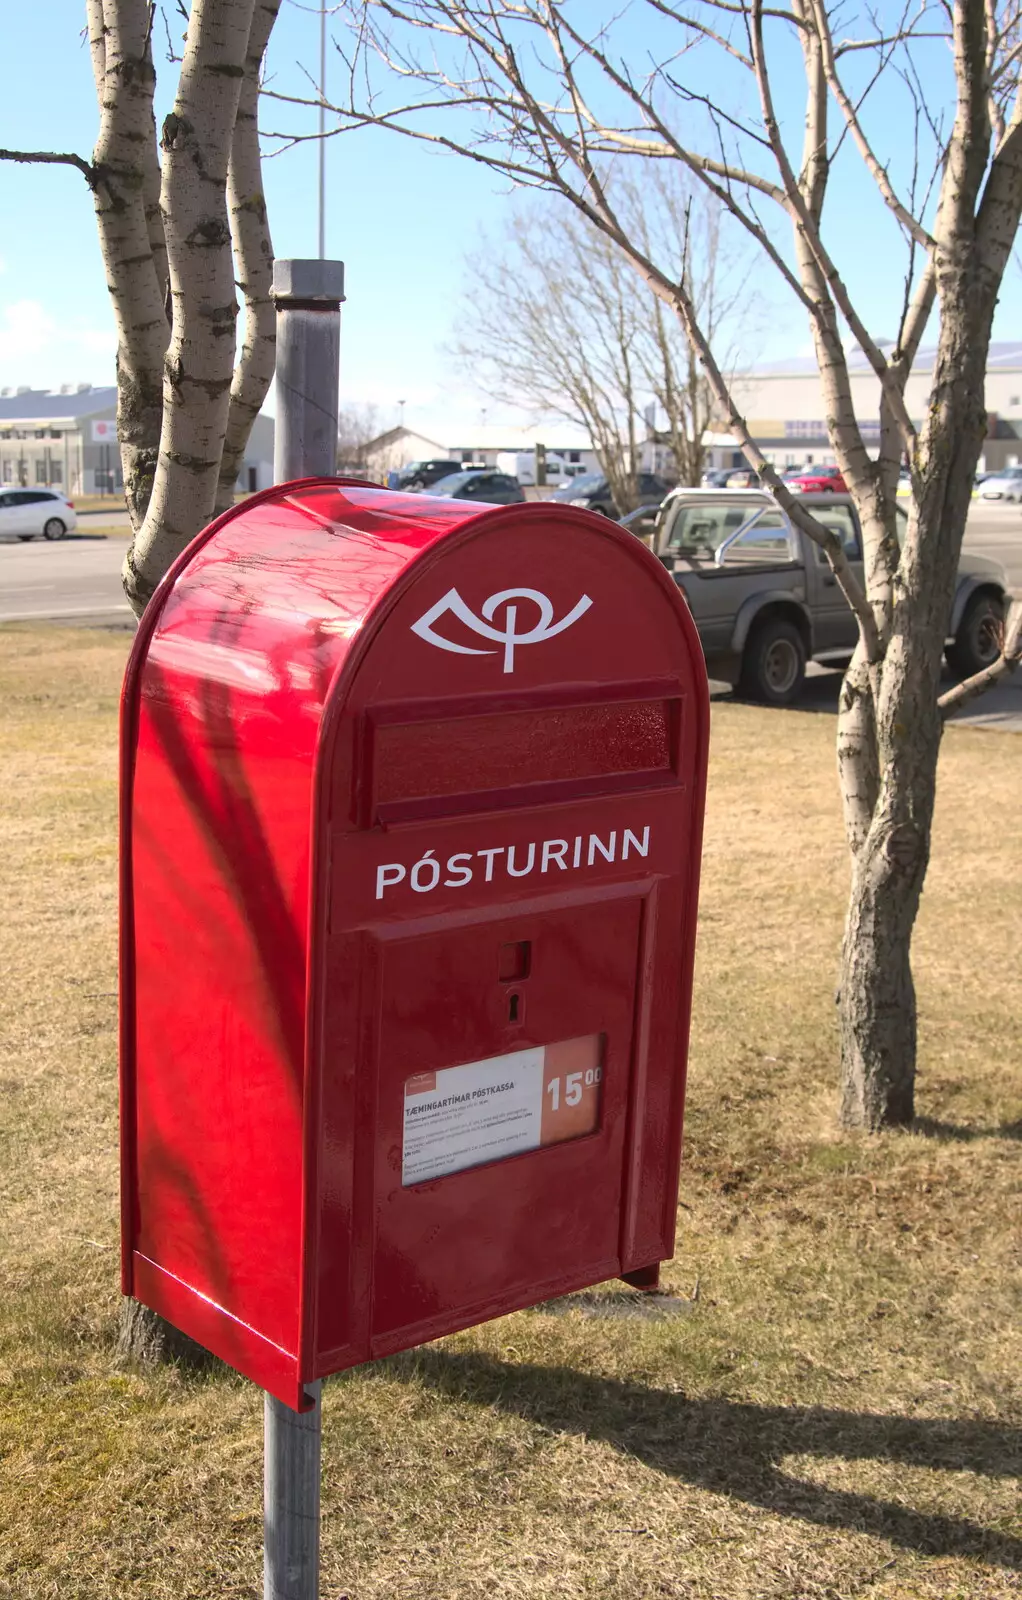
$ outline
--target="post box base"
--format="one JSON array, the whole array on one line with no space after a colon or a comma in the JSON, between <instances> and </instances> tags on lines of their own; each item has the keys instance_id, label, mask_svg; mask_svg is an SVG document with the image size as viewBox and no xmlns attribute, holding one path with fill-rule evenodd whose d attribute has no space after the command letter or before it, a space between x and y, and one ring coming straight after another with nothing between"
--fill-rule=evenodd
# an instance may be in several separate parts
<instances>
[{"instance_id":1,"label":"post box base","mask_svg":"<svg viewBox=\"0 0 1022 1600\"><path fill-rule=\"evenodd\" d=\"M314 1403L299 1380L296 1354L279 1347L137 1251L132 1254L132 1294L224 1362L248 1375L263 1388L297 1412L309 1411Z\"/></svg>"},{"instance_id":2,"label":"post box base","mask_svg":"<svg viewBox=\"0 0 1022 1600\"><path fill-rule=\"evenodd\" d=\"M132 1254L133 1295L224 1362L244 1372L269 1393L297 1412L307 1412L314 1404L306 1389L313 1380L308 1371L300 1381L297 1356L273 1343L137 1251ZM660 1262L622 1274L616 1271L617 1264L608 1262L604 1268L566 1281L564 1277L534 1286L533 1293L516 1304L496 1303L466 1307L462 1316L402 1331L390 1339L377 1337L361 1359L373 1360L535 1305L618 1277L636 1289L652 1293L659 1289ZM328 1353L317 1364L317 1379L363 1362L351 1360L350 1350L344 1359L339 1352Z\"/></svg>"},{"instance_id":3,"label":"post box base","mask_svg":"<svg viewBox=\"0 0 1022 1600\"><path fill-rule=\"evenodd\" d=\"M637 1290L650 1293L658 1292L660 1287L660 1268L661 1262L657 1261L650 1265L627 1272L621 1273L621 1280Z\"/></svg>"}]
</instances>

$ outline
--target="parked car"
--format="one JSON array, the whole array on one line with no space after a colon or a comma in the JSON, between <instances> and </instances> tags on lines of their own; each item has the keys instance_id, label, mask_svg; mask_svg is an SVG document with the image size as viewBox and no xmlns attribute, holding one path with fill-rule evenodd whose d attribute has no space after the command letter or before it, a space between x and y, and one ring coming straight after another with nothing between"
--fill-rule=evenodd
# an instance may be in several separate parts
<instances>
[{"instance_id":1,"label":"parked car","mask_svg":"<svg viewBox=\"0 0 1022 1600\"><path fill-rule=\"evenodd\" d=\"M791 492L803 494L810 493L847 493L847 485L839 469L834 465L806 466L791 478L786 476L786 484Z\"/></svg>"},{"instance_id":2,"label":"parked car","mask_svg":"<svg viewBox=\"0 0 1022 1600\"><path fill-rule=\"evenodd\" d=\"M724 487L730 474L735 468L706 469L701 476L701 487Z\"/></svg>"},{"instance_id":3,"label":"parked car","mask_svg":"<svg viewBox=\"0 0 1022 1600\"><path fill-rule=\"evenodd\" d=\"M1022 467L1009 467L985 477L979 486L978 494L981 499L1009 502L1017 502L1022 499Z\"/></svg>"},{"instance_id":4,"label":"parked car","mask_svg":"<svg viewBox=\"0 0 1022 1600\"><path fill-rule=\"evenodd\" d=\"M445 477L462 471L461 460L436 458L429 460L413 462L398 471L392 486L396 489L410 491L427 489Z\"/></svg>"},{"instance_id":5,"label":"parked car","mask_svg":"<svg viewBox=\"0 0 1022 1600\"><path fill-rule=\"evenodd\" d=\"M658 518L654 549L685 594L699 633L710 675L738 685L744 694L773 706L790 705L800 691L808 658L836 667L848 662L857 640L857 624L821 549L790 521L769 493L762 491L676 489L667 499ZM961 556L945 646L946 659L957 676L967 677L998 659L1007 577L997 561L970 554ZM803 496L815 516L838 535L856 575L863 578L862 539L854 504L849 496L827 491ZM899 505L897 513L900 529L906 527L907 515Z\"/></svg>"},{"instance_id":6,"label":"parked car","mask_svg":"<svg viewBox=\"0 0 1022 1600\"><path fill-rule=\"evenodd\" d=\"M730 470L725 479L723 486L730 489L739 489L756 488L760 486L761 480L758 472L753 468L747 466Z\"/></svg>"},{"instance_id":7,"label":"parked car","mask_svg":"<svg viewBox=\"0 0 1022 1600\"><path fill-rule=\"evenodd\" d=\"M0 538L16 538L25 542L40 536L50 541L62 539L66 533L77 528L77 520L73 503L56 490L13 488L0 491Z\"/></svg>"},{"instance_id":8,"label":"parked car","mask_svg":"<svg viewBox=\"0 0 1022 1600\"><path fill-rule=\"evenodd\" d=\"M459 472L444 477L429 488L429 494L441 497L475 500L489 504L513 504L523 502L526 497L518 480L510 475L483 470Z\"/></svg>"},{"instance_id":9,"label":"parked car","mask_svg":"<svg viewBox=\"0 0 1022 1600\"><path fill-rule=\"evenodd\" d=\"M635 535L647 544L651 544L656 529L660 511L660 503L652 503L639 506L620 519L620 525Z\"/></svg>"},{"instance_id":10,"label":"parked car","mask_svg":"<svg viewBox=\"0 0 1022 1600\"><path fill-rule=\"evenodd\" d=\"M553 501L586 508L618 521L618 515L607 480L603 475L594 473L577 477L550 496ZM665 479L654 473L640 472L637 476L637 489L640 504L660 505L672 486Z\"/></svg>"}]
</instances>

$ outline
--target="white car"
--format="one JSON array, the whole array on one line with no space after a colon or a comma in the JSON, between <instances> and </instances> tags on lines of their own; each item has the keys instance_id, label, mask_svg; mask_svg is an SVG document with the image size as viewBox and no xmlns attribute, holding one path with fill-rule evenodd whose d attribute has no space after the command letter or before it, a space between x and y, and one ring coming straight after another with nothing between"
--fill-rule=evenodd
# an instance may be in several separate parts
<instances>
[{"instance_id":1,"label":"white car","mask_svg":"<svg viewBox=\"0 0 1022 1600\"><path fill-rule=\"evenodd\" d=\"M1022 467L1009 467L985 478L979 486L978 492L979 498L1009 502L1016 502L1022 500Z\"/></svg>"},{"instance_id":2,"label":"white car","mask_svg":"<svg viewBox=\"0 0 1022 1600\"><path fill-rule=\"evenodd\" d=\"M77 521L73 504L58 491L50 489L29 489L21 487L0 489L0 539L15 538L24 541L40 536L48 540L62 539L67 532L75 530Z\"/></svg>"}]
</instances>

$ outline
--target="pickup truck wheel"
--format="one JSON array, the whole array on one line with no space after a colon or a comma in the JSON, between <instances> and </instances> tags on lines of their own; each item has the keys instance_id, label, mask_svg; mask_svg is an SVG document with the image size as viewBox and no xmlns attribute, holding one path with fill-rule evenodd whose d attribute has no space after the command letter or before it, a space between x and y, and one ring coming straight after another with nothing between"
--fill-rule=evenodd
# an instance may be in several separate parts
<instances>
[{"instance_id":1,"label":"pickup truck wheel","mask_svg":"<svg viewBox=\"0 0 1022 1600\"><path fill-rule=\"evenodd\" d=\"M1003 603L997 595L987 592L973 597L965 607L953 644L947 646L945 653L949 666L959 679L965 679L993 664L1000 656L1004 613Z\"/></svg>"},{"instance_id":2,"label":"pickup truck wheel","mask_svg":"<svg viewBox=\"0 0 1022 1600\"><path fill-rule=\"evenodd\" d=\"M782 617L763 620L751 633L743 653L739 685L741 692L749 698L774 707L788 706L797 698L805 678L806 652L800 632L793 624Z\"/></svg>"}]
</instances>

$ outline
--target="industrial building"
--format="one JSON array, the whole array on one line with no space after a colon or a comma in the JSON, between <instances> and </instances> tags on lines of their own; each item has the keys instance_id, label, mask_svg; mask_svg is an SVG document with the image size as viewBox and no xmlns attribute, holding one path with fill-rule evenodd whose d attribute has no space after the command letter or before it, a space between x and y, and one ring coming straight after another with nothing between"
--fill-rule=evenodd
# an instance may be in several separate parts
<instances>
[{"instance_id":1,"label":"industrial building","mask_svg":"<svg viewBox=\"0 0 1022 1600\"><path fill-rule=\"evenodd\" d=\"M813 357L800 357L736 374L732 386L735 402L768 460L780 468L834 460L834 453L826 429L817 364ZM1022 464L1022 343L991 343L986 375L987 435L978 467L982 472ZM880 383L865 357L858 350L848 356L853 403L867 447L879 448L879 417ZM907 409L917 428L922 426L932 385L935 348L921 350L906 386ZM745 464L730 433L720 432L710 434L707 443L712 466Z\"/></svg>"},{"instance_id":2,"label":"industrial building","mask_svg":"<svg viewBox=\"0 0 1022 1600\"><path fill-rule=\"evenodd\" d=\"M0 389L0 485L48 486L70 495L119 494L124 490L116 432L117 388L65 385L58 391ZM269 486L273 480L273 418L259 416L253 426L237 487L250 492Z\"/></svg>"}]
</instances>

